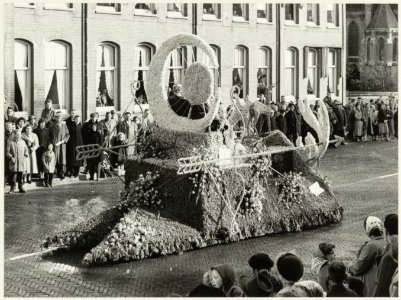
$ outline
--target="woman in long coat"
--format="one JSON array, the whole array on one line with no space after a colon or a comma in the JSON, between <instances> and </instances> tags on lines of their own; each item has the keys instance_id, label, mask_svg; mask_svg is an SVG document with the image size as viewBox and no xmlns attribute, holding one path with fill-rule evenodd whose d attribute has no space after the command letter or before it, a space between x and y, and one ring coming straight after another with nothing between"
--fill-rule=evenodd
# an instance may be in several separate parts
<instances>
[{"instance_id":1,"label":"woman in long coat","mask_svg":"<svg viewBox=\"0 0 401 300\"><path fill-rule=\"evenodd\" d=\"M80 120L80 116L76 115L73 120L73 122L69 123L68 130L69 128L70 137L67 143L67 158L66 156L67 164L67 171L70 176L78 177L79 169L81 165L81 161L76 159L76 147L83 145L83 141L81 132L82 130L82 126Z\"/></svg>"},{"instance_id":2,"label":"woman in long coat","mask_svg":"<svg viewBox=\"0 0 401 300\"><path fill-rule=\"evenodd\" d=\"M39 146L36 151L37 160L38 164L38 169L41 182L42 181L44 180L44 167L43 162L41 158L42 158L43 153L47 151L47 147L49 143L49 130L46 126L46 120L44 119L40 119L38 123L38 127L33 132L37 135L39 143Z\"/></svg>"},{"instance_id":3,"label":"woman in long coat","mask_svg":"<svg viewBox=\"0 0 401 300\"><path fill-rule=\"evenodd\" d=\"M386 245L383 235L383 226L381 221L378 217L370 216L366 218L364 223L366 232L370 239L370 240L361 246L357 254L357 259L349 267L349 271L352 275L361 277L364 283L363 294L364 297L373 297L374 292L376 285L377 275L377 271L380 260L385 251Z\"/></svg>"},{"instance_id":4,"label":"woman in long coat","mask_svg":"<svg viewBox=\"0 0 401 300\"><path fill-rule=\"evenodd\" d=\"M32 126L33 125L29 124L25 127L25 131L22 135L22 138L25 142L27 144L29 155L26 159L25 166L26 181L27 183L31 183L32 175L38 173L37 159L36 152L39 146L39 143L38 138L36 134L32 132L33 130Z\"/></svg>"},{"instance_id":5,"label":"woman in long coat","mask_svg":"<svg viewBox=\"0 0 401 300\"><path fill-rule=\"evenodd\" d=\"M56 122L51 125L49 132L50 141L54 146L54 151L56 159L56 163L57 175L61 178L59 179L64 179L64 175L66 163L66 144L70 137L68 129L65 123L66 122L62 122L61 116L59 113L56 117Z\"/></svg>"},{"instance_id":6,"label":"woman in long coat","mask_svg":"<svg viewBox=\"0 0 401 300\"><path fill-rule=\"evenodd\" d=\"M367 134L371 136L372 136L372 141L377 141L378 129L378 125L377 116L378 112L376 111L376 107L373 105L371 105L371 109L369 114L368 123L368 130Z\"/></svg>"},{"instance_id":7,"label":"woman in long coat","mask_svg":"<svg viewBox=\"0 0 401 300\"><path fill-rule=\"evenodd\" d=\"M368 103L364 103L362 107L362 114L363 124L362 137L362 141L367 142L368 128L368 122L370 111L369 105Z\"/></svg>"},{"instance_id":8,"label":"woman in long coat","mask_svg":"<svg viewBox=\"0 0 401 300\"><path fill-rule=\"evenodd\" d=\"M361 141L362 136L363 132L363 116L360 102L356 104L353 114L354 116L354 136L355 136L357 141Z\"/></svg>"},{"instance_id":9,"label":"woman in long coat","mask_svg":"<svg viewBox=\"0 0 401 300\"><path fill-rule=\"evenodd\" d=\"M93 144L102 145L103 143L103 138L99 131L98 132L98 127L96 123L92 123L92 127L90 132L88 132L87 139L88 144ZM94 180L94 175L97 169L97 167L101 160L99 155L98 157L87 159L87 162L90 176L90 180Z\"/></svg>"}]
</instances>

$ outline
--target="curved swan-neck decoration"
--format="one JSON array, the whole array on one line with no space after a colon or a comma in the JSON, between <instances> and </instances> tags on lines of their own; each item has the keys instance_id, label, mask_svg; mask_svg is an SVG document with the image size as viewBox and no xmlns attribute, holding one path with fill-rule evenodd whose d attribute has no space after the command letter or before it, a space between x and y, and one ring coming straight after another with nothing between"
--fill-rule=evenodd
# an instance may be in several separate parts
<instances>
[{"instance_id":1,"label":"curved swan-neck decoration","mask_svg":"<svg viewBox=\"0 0 401 300\"><path fill-rule=\"evenodd\" d=\"M220 102L220 90L217 85L217 77L218 61L214 51L207 42L198 36L190 34L179 34L170 38L164 42L153 57L149 67L149 78L146 85L148 96L149 105L155 120L158 125L163 128L179 132L204 132L211 123L217 114ZM192 46L202 50L209 58L212 65L215 69L214 79L215 83L213 85L213 78L210 78L209 86L197 90L196 102L199 103L199 94L204 93L204 103L208 103L209 107L209 111L203 118L195 120L177 115L170 107L166 87L167 58L172 51L183 46ZM191 79L185 78L184 83L192 82L190 90L194 90L194 86L205 85L205 72L188 72ZM187 92L182 94L188 96ZM183 88L185 91L185 84Z\"/></svg>"}]
</instances>

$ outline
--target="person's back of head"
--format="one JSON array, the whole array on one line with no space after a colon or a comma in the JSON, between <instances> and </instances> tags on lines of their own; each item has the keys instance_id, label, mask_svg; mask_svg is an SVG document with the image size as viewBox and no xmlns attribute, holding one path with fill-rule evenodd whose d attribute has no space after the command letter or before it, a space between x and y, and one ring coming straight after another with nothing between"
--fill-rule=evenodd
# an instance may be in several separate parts
<instances>
[{"instance_id":1,"label":"person's back of head","mask_svg":"<svg viewBox=\"0 0 401 300\"><path fill-rule=\"evenodd\" d=\"M348 285L349 289L356 293L359 297L363 297L364 282L359 278L357 277L352 276L348 276Z\"/></svg>"},{"instance_id":2,"label":"person's back of head","mask_svg":"<svg viewBox=\"0 0 401 300\"><path fill-rule=\"evenodd\" d=\"M264 269L269 270L274 266L274 262L273 261L268 254L262 253L256 253L258 254L254 254L249 260L249 266L254 270L258 271Z\"/></svg>"},{"instance_id":3,"label":"person's back of head","mask_svg":"<svg viewBox=\"0 0 401 300\"><path fill-rule=\"evenodd\" d=\"M385 216L384 222L384 226L388 235L398 235L398 215L396 214L389 214Z\"/></svg>"},{"instance_id":4,"label":"person's back of head","mask_svg":"<svg viewBox=\"0 0 401 300\"><path fill-rule=\"evenodd\" d=\"M221 290L220 289L209 286L202 284L200 284L191 291L188 296L191 297L226 297L225 293Z\"/></svg>"},{"instance_id":5,"label":"person's back of head","mask_svg":"<svg viewBox=\"0 0 401 300\"><path fill-rule=\"evenodd\" d=\"M276 266L278 273L281 277L283 279L291 283L292 283L296 282L302 278L304 271L304 267L302 262L299 257L292 253L288 252L287 253L283 253L278 256Z\"/></svg>"},{"instance_id":6,"label":"person's back of head","mask_svg":"<svg viewBox=\"0 0 401 300\"><path fill-rule=\"evenodd\" d=\"M347 277L346 271L346 267L344 263L340 261L336 260L334 260L329 264L328 269L329 279L335 283L337 284L341 284Z\"/></svg>"},{"instance_id":7,"label":"person's back of head","mask_svg":"<svg viewBox=\"0 0 401 300\"><path fill-rule=\"evenodd\" d=\"M304 280L302 281L296 282L292 287L292 292L298 297L324 297L324 291L321 285L318 283L314 281L310 280Z\"/></svg>"}]
</instances>

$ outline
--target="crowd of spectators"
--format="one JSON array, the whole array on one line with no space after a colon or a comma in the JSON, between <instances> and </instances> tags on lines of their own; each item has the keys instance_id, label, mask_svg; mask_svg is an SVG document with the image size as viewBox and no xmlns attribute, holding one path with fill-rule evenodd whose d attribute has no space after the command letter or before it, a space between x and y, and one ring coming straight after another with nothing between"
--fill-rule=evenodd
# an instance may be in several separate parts
<instances>
[{"instance_id":1,"label":"crowd of spectators","mask_svg":"<svg viewBox=\"0 0 401 300\"><path fill-rule=\"evenodd\" d=\"M293 251L280 253L274 262L267 253L257 253L249 259L249 275L242 276L237 280L235 271L230 264L222 264L211 267L203 276L203 282L188 293L189 297L374 297L398 297L398 215L394 214L386 215L383 222L378 218L373 216L366 217L363 225L369 240L362 245L353 261L345 262L335 257L335 245L325 242L319 244L312 257L311 266L311 279L304 281L305 269L304 264L300 257ZM175 294L171 296L180 296Z\"/></svg>"},{"instance_id":2,"label":"crowd of spectators","mask_svg":"<svg viewBox=\"0 0 401 300\"><path fill-rule=\"evenodd\" d=\"M78 177L81 166L85 166L84 174L89 172L89 179L94 180L96 176L112 176L116 166L118 175L123 175L125 158L136 154L137 142L141 135L148 133L152 129L148 110L144 111L141 119L127 111L123 113L122 117L113 110L106 112L104 119L100 120L97 112L90 113L90 119L83 123L76 110L71 110L68 118L64 120L62 113L55 110L51 99L47 99L39 122L34 115L30 115L27 121L24 117L15 118L13 107L8 107L5 122L5 183L11 186L10 193L15 193L17 184L20 192L25 193L24 183L31 183L34 178L42 182L44 187L51 187L54 173L62 181L66 176L73 177ZM101 151L99 156L82 160L77 160L77 146L96 144L103 148L111 148L110 151Z\"/></svg>"},{"instance_id":3,"label":"crowd of spectators","mask_svg":"<svg viewBox=\"0 0 401 300\"><path fill-rule=\"evenodd\" d=\"M349 98L346 104L327 96L322 100L326 107L329 115L330 125L330 140L333 141L332 146L336 148L341 145L346 145L348 141L361 142L376 141L380 138L383 141L389 141L397 139L398 135L397 127L398 123L398 108L397 101L394 96L390 95L387 100L381 97L376 100L372 99L368 102L364 102L362 98ZM258 100L271 108L271 115L262 114L256 125L257 134L260 136L268 135L272 130L281 130L295 145L298 137L302 137L302 142L305 143L305 137L309 131L318 143L318 138L316 132L304 120L299 110L297 103L287 102L283 95L278 103L273 103L262 94L258 96ZM319 106L316 102L311 108L316 117Z\"/></svg>"}]
</instances>

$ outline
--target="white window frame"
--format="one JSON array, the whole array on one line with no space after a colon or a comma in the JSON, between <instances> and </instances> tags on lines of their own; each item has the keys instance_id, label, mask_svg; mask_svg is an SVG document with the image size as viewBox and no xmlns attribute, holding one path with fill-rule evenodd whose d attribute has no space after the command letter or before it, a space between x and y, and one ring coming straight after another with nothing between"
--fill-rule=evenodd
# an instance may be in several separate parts
<instances>
[{"instance_id":1,"label":"white window frame","mask_svg":"<svg viewBox=\"0 0 401 300\"><path fill-rule=\"evenodd\" d=\"M271 24L273 21L273 15L272 8L272 4L257 3L256 5L257 15L258 13L259 12L257 11L262 10L257 7L260 5L264 5L264 9L265 17L263 18L258 17L258 15L257 16L257 23L266 23Z\"/></svg>"},{"instance_id":2,"label":"white window frame","mask_svg":"<svg viewBox=\"0 0 401 300\"><path fill-rule=\"evenodd\" d=\"M170 53L166 61L166 69L167 69L166 73L167 79L166 77L167 88L166 86L167 91L170 84L168 80L169 80L170 70L176 71L178 70L180 74L180 81L175 82L174 84L182 84L185 72L187 59L187 48L184 46L180 48L177 48ZM171 55L175 50L177 54L181 56L181 65L175 64L177 65L170 66L170 61ZM177 58L177 62L179 61Z\"/></svg>"},{"instance_id":3,"label":"white window frame","mask_svg":"<svg viewBox=\"0 0 401 300\"><path fill-rule=\"evenodd\" d=\"M284 4L284 14L285 14L284 18L285 20L284 24L287 25L292 25L299 26L299 8L298 4ZM294 14L293 18L291 19L287 19L286 13L286 9L288 6L292 6L292 7Z\"/></svg>"},{"instance_id":4,"label":"white window frame","mask_svg":"<svg viewBox=\"0 0 401 300\"><path fill-rule=\"evenodd\" d=\"M286 99L290 100L294 100L296 97L298 85L297 81L298 65L298 58L297 51L293 48L289 48L285 50L292 53L291 54L291 63L288 63L287 59L286 61L285 59L285 80L287 77L287 72L291 71L291 80L290 84L291 86L289 89L285 88L284 94ZM294 64L292 64L292 60L294 60Z\"/></svg>"},{"instance_id":5,"label":"white window frame","mask_svg":"<svg viewBox=\"0 0 401 300\"><path fill-rule=\"evenodd\" d=\"M339 25L337 21L337 18L339 21L337 14L339 14L339 4L335 4L333 3L331 4L326 4L327 14L326 19L327 17L327 27L330 28L335 28L339 27ZM332 11L332 22L329 21L329 15L328 17L329 11Z\"/></svg>"},{"instance_id":6,"label":"white window frame","mask_svg":"<svg viewBox=\"0 0 401 300\"><path fill-rule=\"evenodd\" d=\"M338 82L337 75L337 58L338 60L337 54L335 50L329 49L328 53L327 62L327 70L329 78L329 82L328 82L331 92L338 96L337 85L337 80ZM333 63L333 59L330 59L331 54L333 55L334 61L334 65ZM330 79L330 74L332 75Z\"/></svg>"},{"instance_id":7,"label":"white window frame","mask_svg":"<svg viewBox=\"0 0 401 300\"><path fill-rule=\"evenodd\" d=\"M218 85L220 88L221 84L221 50L219 46L210 44L210 46L213 50L218 60L218 77L219 75L218 81ZM202 63L203 63L209 67L209 68L212 72L213 75L214 73L215 67L211 65L211 61L206 53L202 51Z\"/></svg>"},{"instance_id":8,"label":"white window frame","mask_svg":"<svg viewBox=\"0 0 401 300\"><path fill-rule=\"evenodd\" d=\"M101 61L99 64L97 60L96 61L96 88L95 93L97 96L98 92L99 82L98 80L100 76L99 75L101 71L113 71L113 95L114 107L117 108L119 107L120 99L118 98L120 85L118 81L118 74L119 58L118 47L114 44L106 42L101 42L103 43L98 44L97 49L102 46L105 45L112 47L114 51L114 66L101 67Z\"/></svg>"},{"instance_id":9,"label":"white window frame","mask_svg":"<svg viewBox=\"0 0 401 300\"><path fill-rule=\"evenodd\" d=\"M14 6L17 8L29 8L34 9L35 7L35 3L29 3L15 2Z\"/></svg>"},{"instance_id":10,"label":"white window frame","mask_svg":"<svg viewBox=\"0 0 401 300\"><path fill-rule=\"evenodd\" d=\"M232 21L235 22L249 22L249 4L247 3L233 3L232 12ZM234 15L234 5L240 5L241 7L242 14L243 15L239 16Z\"/></svg>"},{"instance_id":11,"label":"white window frame","mask_svg":"<svg viewBox=\"0 0 401 300\"><path fill-rule=\"evenodd\" d=\"M73 11L73 3L64 3L58 2L60 3L45 3L44 5L44 9L47 10L58 10L69 11Z\"/></svg>"},{"instance_id":12,"label":"white window frame","mask_svg":"<svg viewBox=\"0 0 401 300\"><path fill-rule=\"evenodd\" d=\"M313 94L316 96L318 93L319 84L318 71L318 53L317 49L309 48L308 59L307 74L307 78L310 83L313 90Z\"/></svg>"},{"instance_id":13,"label":"white window frame","mask_svg":"<svg viewBox=\"0 0 401 300\"><path fill-rule=\"evenodd\" d=\"M248 92L248 75L247 77L248 72L247 57L248 53L246 48L242 46L237 46L234 48L233 57L233 65L232 70L237 69L242 70L242 89L244 99L247 96ZM236 51L239 51L243 57L244 64L242 65L237 64L235 60L236 55L235 54ZM231 85L234 85L233 81Z\"/></svg>"},{"instance_id":14,"label":"white window frame","mask_svg":"<svg viewBox=\"0 0 401 300\"><path fill-rule=\"evenodd\" d=\"M27 66L25 67L16 67L15 64L16 57L14 57L14 71L23 71L25 74L26 82L25 87L25 91L20 92L25 94L21 97L23 97L22 110L28 112L28 113L32 113L33 104L32 97L32 46L31 44L21 40L16 39L13 43L18 43L26 47L27 51Z\"/></svg>"},{"instance_id":15,"label":"white window frame","mask_svg":"<svg viewBox=\"0 0 401 300\"><path fill-rule=\"evenodd\" d=\"M117 3L110 3L115 5L113 6L106 6L100 5L103 3L96 3L96 8L95 12L97 13L104 14L121 14L121 4Z\"/></svg>"},{"instance_id":16,"label":"white window frame","mask_svg":"<svg viewBox=\"0 0 401 300\"><path fill-rule=\"evenodd\" d=\"M59 109L63 110L67 110L70 109L71 101L71 46L67 43L63 41L55 40L54 41L50 41L46 44L54 43L58 43L61 44L65 46L67 50L66 53L66 67L64 67L50 68L46 66L46 58L45 61L45 72L48 71L61 70L65 70L65 98L63 103L61 103ZM47 91L45 96L46 98L49 91Z\"/></svg>"},{"instance_id":17,"label":"white window frame","mask_svg":"<svg viewBox=\"0 0 401 300\"><path fill-rule=\"evenodd\" d=\"M268 86L270 85L272 81L271 66L271 49L265 46L258 48L257 70L257 74L261 68L262 69L265 70L266 78L266 86ZM263 56L266 56L265 59L267 63L266 65L262 64L259 59L260 55L263 51Z\"/></svg>"},{"instance_id":18,"label":"white window frame","mask_svg":"<svg viewBox=\"0 0 401 300\"><path fill-rule=\"evenodd\" d=\"M320 25L320 10L319 12L320 7L319 4L313 3L307 3L307 26L314 27L319 27ZM311 16L311 19L309 19L309 16ZM311 15L308 13L311 12Z\"/></svg>"},{"instance_id":19,"label":"white window frame","mask_svg":"<svg viewBox=\"0 0 401 300\"><path fill-rule=\"evenodd\" d=\"M140 44L135 47L134 67L134 78L137 78L138 76L139 71L141 71L145 74L144 87L146 93L146 84L145 84L148 78L149 65L152 58L154 54L154 47L150 45L146 44ZM142 61L142 65L140 68L139 63L139 57L137 57L139 51L137 50L141 49L146 52L150 59L149 60L149 64L145 66L143 60Z\"/></svg>"},{"instance_id":20,"label":"white window frame","mask_svg":"<svg viewBox=\"0 0 401 300\"><path fill-rule=\"evenodd\" d=\"M202 12L202 20L216 20L220 21L221 19L221 4L219 3L203 3ZM204 5L207 4L212 5L212 7L214 12L215 13L211 14L207 12L205 14L205 10Z\"/></svg>"},{"instance_id":21,"label":"white window frame","mask_svg":"<svg viewBox=\"0 0 401 300\"><path fill-rule=\"evenodd\" d=\"M174 18L187 19L188 17L188 4L186 3L167 3L167 18ZM179 6L179 11L171 11L170 8L171 5L176 5L178 8Z\"/></svg>"},{"instance_id":22,"label":"white window frame","mask_svg":"<svg viewBox=\"0 0 401 300\"><path fill-rule=\"evenodd\" d=\"M157 4L155 3L135 3L135 7L138 4L147 4L149 8L149 10L145 9L134 8L134 15L143 16L156 17L158 14L157 8Z\"/></svg>"}]
</instances>

